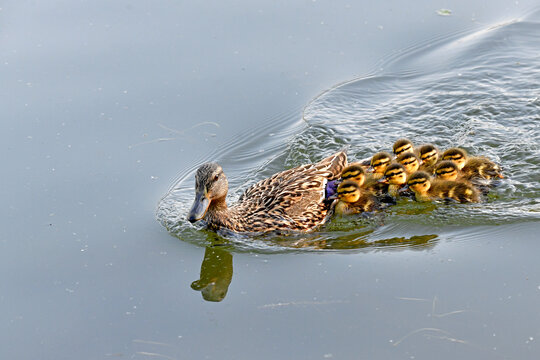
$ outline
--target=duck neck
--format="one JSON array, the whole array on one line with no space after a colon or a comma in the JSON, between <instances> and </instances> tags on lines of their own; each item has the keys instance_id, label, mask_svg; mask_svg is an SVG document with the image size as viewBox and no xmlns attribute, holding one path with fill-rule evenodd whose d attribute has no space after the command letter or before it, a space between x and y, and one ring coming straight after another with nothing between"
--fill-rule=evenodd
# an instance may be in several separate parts
<instances>
[{"instance_id":1,"label":"duck neck","mask_svg":"<svg viewBox=\"0 0 540 360\"><path fill-rule=\"evenodd\" d=\"M227 211L228 209L226 202L226 197L220 197L222 198L212 199L212 201L210 203L208 211L215 212Z\"/></svg>"}]
</instances>

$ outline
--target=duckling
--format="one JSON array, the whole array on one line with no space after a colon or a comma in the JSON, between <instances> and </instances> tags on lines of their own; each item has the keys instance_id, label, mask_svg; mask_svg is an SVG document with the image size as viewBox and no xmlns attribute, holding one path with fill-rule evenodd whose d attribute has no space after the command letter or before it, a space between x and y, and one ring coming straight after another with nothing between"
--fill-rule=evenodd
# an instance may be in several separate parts
<instances>
[{"instance_id":1,"label":"duckling","mask_svg":"<svg viewBox=\"0 0 540 360\"><path fill-rule=\"evenodd\" d=\"M478 202L480 198L478 190L473 186L469 184L461 182L445 180L432 180L429 174L422 171L418 171L410 176L407 182L409 187L415 194L417 201L429 201L435 199L452 199L461 203L474 202Z\"/></svg>"},{"instance_id":2,"label":"duckling","mask_svg":"<svg viewBox=\"0 0 540 360\"><path fill-rule=\"evenodd\" d=\"M414 147L413 143L409 140L405 138L401 138L396 141L393 145L393 153L394 153L396 157L403 153L408 152L412 152L414 151Z\"/></svg>"},{"instance_id":3,"label":"duckling","mask_svg":"<svg viewBox=\"0 0 540 360\"><path fill-rule=\"evenodd\" d=\"M338 215L347 215L365 212L370 212L378 209L379 205L377 199L370 193L362 189L360 185L355 180L345 180L337 187L337 193L338 199L334 208L334 213Z\"/></svg>"},{"instance_id":4,"label":"duckling","mask_svg":"<svg viewBox=\"0 0 540 360\"><path fill-rule=\"evenodd\" d=\"M464 177L471 180L476 179L480 179L491 180L495 178L504 178L501 167L489 159L485 157L472 157L467 160L465 164L461 170Z\"/></svg>"},{"instance_id":5,"label":"duckling","mask_svg":"<svg viewBox=\"0 0 540 360\"><path fill-rule=\"evenodd\" d=\"M392 161L392 157L389 153L385 152L378 152L371 158L370 167L368 168L368 172L372 173L372 178L377 179L382 178L387 167Z\"/></svg>"},{"instance_id":6,"label":"duckling","mask_svg":"<svg viewBox=\"0 0 540 360\"><path fill-rule=\"evenodd\" d=\"M420 165L420 160L414 153L410 152L404 152L406 153L401 153L396 159L396 161L402 165L405 169L407 173L407 174L411 174L415 172L419 169Z\"/></svg>"},{"instance_id":7,"label":"duckling","mask_svg":"<svg viewBox=\"0 0 540 360\"><path fill-rule=\"evenodd\" d=\"M418 150L419 157L422 163L419 169L420 170L433 174L435 170L435 165L437 164L439 157L439 152L437 148L432 144L426 144L421 146Z\"/></svg>"},{"instance_id":8,"label":"duckling","mask_svg":"<svg viewBox=\"0 0 540 360\"><path fill-rule=\"evenodd\" d=\"M442 156L442 160L451 160L455 162L459 169L460 170L464 167L465 163L467 160L467 155L466 151L460 148L450 148L443 152Z\"/></svg>"},{"instance_id":9,"label":"duckling","mask_svg":"<svg viewBox=\"0 0 540 360\"><path fill-rule=\"evenodd\" d=\"M350 180L355 181L361 186L365 183L366 175L362 163L356 162L357 163L352 163L343 169L340 179L331 180L327 182L325 190L325 196L326 200L331 201L335 200L337 193L337 189L340 184L341 183L346 180Z\"/></svg>"},{"instance_id":10,"label":"duckling","mask_svg":"<svg viewBox=\"0 0 540 360\"><path fill-rule=\"evenodd\" d=\"M361 163L352 163L345 167L342 172L341 177L342 181L351 180L351 181L355 181L359 186L363 185L366 179L366 176L365 171Z\"/></svg>"},{"instance_id":11,"label":"duckling","mask_svg":"<svg viewBox=\"0 0 540 360\"><path fill-rule=\"evenodd\" d=\"M443 160L437 164L435 170L435 174L436 178L440 180L444 180L455 181L462 178L460 171L457 164L451 160Z\"/></svg>"},{"instance_id":12,"label":"duckling","mask_svg":"<svg viewBox=\"0 0 540 360\"><path fill-rule=\"evenodd\" d=\"M396 197L399 195L400 190L404 187L407 182L407 175L406 170L404 166L398 163L393 163L387 167L383 178L378 181L380 182L388 184L388 192L391 196Z\"/></svg>"}]
</instances>

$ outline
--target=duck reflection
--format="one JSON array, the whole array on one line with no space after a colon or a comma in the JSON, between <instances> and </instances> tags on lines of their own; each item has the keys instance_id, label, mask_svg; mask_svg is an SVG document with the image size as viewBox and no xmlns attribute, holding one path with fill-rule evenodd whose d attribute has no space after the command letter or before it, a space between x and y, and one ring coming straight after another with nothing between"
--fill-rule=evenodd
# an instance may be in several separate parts
<instances>
[{"instance_id":1,"label":"duck reflection","mask_svg":"<svg viewBox=\"0 0 540 360\"><path fill-rule=\"evenodd\" d=\"M395 237L376 240L372 240L373 230L367 230L351 234L343 234L339 236L335 236L331 239L322 239L318 236L292 239L285 237L278 239L268 239L269 249L277 245L280 252L286 249L325 250L345 250L376 251L398 251L407 249L420 251L433 248L437 244L438 236L434 234L426 235L419 235L408 237ZM200 291L204 300L212 302L222 302L226 296L233 276L233 257L228 247L220 246L227 243L214 242L206 248L200 271L200 279L192 282L191 286L192 290Z\"/></svg>"},{"instance_id":2,"label":"duck reflection","mask_svg":"<svg viewBox=\"0 0 540 360\"><path fill-rule=\"evenodd\" d=\"M224 249L213 246L206 247L204 258L201 266L200 279L195 281L191 284L191 288L197 291L201 291L203 299L207 301L218 302L222 301L226 295L233 276L233 267L232 254Z\"/></svg>"}]
</instances>

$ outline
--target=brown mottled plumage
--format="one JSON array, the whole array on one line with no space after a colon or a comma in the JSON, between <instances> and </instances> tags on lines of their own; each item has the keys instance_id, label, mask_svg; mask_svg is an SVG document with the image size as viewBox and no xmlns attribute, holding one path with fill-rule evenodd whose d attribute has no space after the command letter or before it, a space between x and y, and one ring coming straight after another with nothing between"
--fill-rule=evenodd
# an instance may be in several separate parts
<instances>
[{"instance_id":1,"label":"brown mottled plumage","mask_svg":"<svg viewBox=\"0 0 540 360\"><path fill-rule=\"evenodd\" d=\"M215 163L208 163L201 166L196 173L195 200L187 219L191 222L203 219L211 229L225 228L238 232L265 232L277 230L290 230L309 231L325 222L329 206L325 200L325 188L327 181L337 179L347 164L347 155L342 151L324 159L317 163L304 165L278 173L268 178L258 182L246 190L235 205L228 207L225 200L228 188L228 182L220 166Z\"/></svg>"}]
</instances>

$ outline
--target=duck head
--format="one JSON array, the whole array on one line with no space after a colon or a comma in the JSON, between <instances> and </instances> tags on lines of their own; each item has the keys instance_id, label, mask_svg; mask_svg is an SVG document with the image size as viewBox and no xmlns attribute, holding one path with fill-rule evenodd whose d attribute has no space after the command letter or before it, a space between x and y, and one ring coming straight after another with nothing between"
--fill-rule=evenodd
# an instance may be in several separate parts
<instances>
[{"instance_id":1,"label":"duck head","mask_svg":"<svg viewBox=\"0 0 540 360\"><path fill-rule=\"evenodd\" d=\"M448 180L455 181L457 178L460 172L458 166L454 161L448 160L444 160L437 165L435 172L436 177L443 180Z\"/></svg>"},{"instance_id":2,"label":"duck head","mask_svg":"<svg viewBox=\"0 0 540 360\"><path fill-rule=\"evenodd\" d=\"M210 206L226 206L225 200L228 190L228 181L220 165L216 163L206 163L199 167L195 176L195 199L187 218L191 223L202 219L205 215Z\"/></svg>"},{"instance_id":3,"label":"duck head","mask_svg":"<svg viewBox=\"0 0 540 360\"><path fill-rule=\"evenodd\" d=\"M419 155L421 160L423 164L430 166L434 165L438 160L439 154L439 152L437 148L432 144L424 144L426 145L422 145L419 149Z\"/></svg>"},{"instance_id":4,"label":"duck head","mask_svg":"<svg viewBox=\"0 0 540 360\"><path fill-rule=\"evenodd\" d=\"M405 168L400 164L398 163L394 163L387 167L383 177L379 181L379 182L388 184L393 185L404 185L407 181L407 176Z\"/></svg>"},{"instance_id":5,"label":"duck head","mask_svg":"<svg viewBox=\"0 0 540 360\"><path fill-rule=\"evenodd\" d=\"M372 172L381 176L383 175L386 168L390 163L392 159L392 157L389 153L385 152L380 152L373 155L373 156L370 163L370 167L368 168L368 172Z\"/></svg>"},{"instance_id":6,"label":"duck head","mask_svg":"<svg viewBox=\"0 0 540 360\"><path fill-rule=\"evenodd\" d=\"M360 185L356 181L352 180L345 180L339 185L337 189L337 193L338 199L347 203L353 203L359 200L361 193Z\"/></svg>"},{"instance_id":7,"label":"duck head","mask_svg":"<svg viewBox=\"0 0 540 360\"><path fill-rule=\"evenodd\" d=\"M450 148L444 152L442 156L442 160L451 160L455 162L459 169L460 170L463 168L467 160L467 155L466 151L460 148Z\"/></svg>"},{"instance_id":8,"label":"duck head","mask_svg":"<svg viewBox=\"0 0 540 360\"><path fill-rule=\"evenodd\" d=\"M407 182L408 188L417 194L423 195L427 193L431 186L430 176L427 172L419 171L410 176Z\"/></svg>"},{"instance_id":9,"label":"duck head","mask_svg":"<svg viewBox=\"0 0 540 360\"><path fill-rule=\"evenodd\" d=\"M412 152L414 149L413 143L408 139L402 138L403 139L398 139L393 145L393 151L396 157L403 153L408 152Z\"/></svg>"},{"instance_id":10,"label":"duck head","mask_svg":"<svg viewBox=\"0 0 540 360\"><path fill-rule=\"evenodd\" d=\"M411 174L418 170L418 169L420 165L420 160L414 153L410 152L405 152L398 156L396 160L399 163L404 167L407 173L407 174Z\"/></svg>"},{"instance_id":11,"label":"duck head","mask_svg":"<svg viewBox=\"0 0 540 360\"><path fill-rule=\"evenodd\" d=\"M342 171L341 177L345 182L345 180L349 180L356 181L360 187L363 185L365 181L365 172L363 168L360 163L353 163L348 166Z\"/></svg>"}]
</instances>

